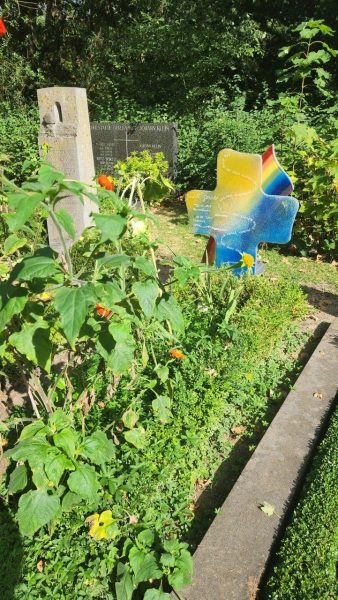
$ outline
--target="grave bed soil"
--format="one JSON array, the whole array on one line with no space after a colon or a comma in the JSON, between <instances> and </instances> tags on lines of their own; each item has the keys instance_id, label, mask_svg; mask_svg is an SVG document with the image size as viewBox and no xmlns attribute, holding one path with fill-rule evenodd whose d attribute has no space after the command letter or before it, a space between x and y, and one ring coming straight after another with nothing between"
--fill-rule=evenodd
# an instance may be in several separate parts
<instances>
[{"instance_id":1,"label":"grave bed soil","mask_svg":"<svg viewBox=\"0 0 338 600\"><path fill-rule=\"evenodd\" d=\"M158 532L165 536L175 533L192 544L199 538L207 521L206 514L197 510L201 490L206 488L217 468L226 458L233 480L268 423L271 416L285 396L292 383L294 370L300 368L299 355L305 337L295 322L308 311L304 298L296 285L282 282L271 282L263 279L247 281L248 289L234 321L234 329L241 335L225 353L224 334L214 334L213 341L196 347L196 337L200 338L208 318L191 297L188 328L191 359L176 365L174 421L169 425L161 426L148 420L148 428L152 441L146 451L131 453L123 469L129 485L128 497L124 498L129 514L136 515L150 506L161 521L166 520L166 529ZM4 527L2 554L6 559L0 565L0 597L18 598L40 597L47 584L53 592L53 598L69 597L70 593L87 598L95 598L95 587L88 590L82 581L84 565L89 573L93 559L84 522L87 515L82 509L59 525L51 536L39 535L32 540L18 537L13 517L7 510L2 515ZM215 313L224 311L224 300L215 286ZM111 410L116 410L116 401L130 403L130 394L127 390L119 399L114 398ZM36 566L41 559L46 559L42 573L38 572ZM93 414L93 427L103 413L99 410ZM250 445L239 459L240 448L245 446L245 438ZM6 593L15 580L15 596ZM98 586L108 585L105 578L98 577ZM100 554L104 546L94 549ZM11 546L11 539L18 541ZM148 465L142 467L145 459ZM214 504L211 511L214 516Z\"/></svg>"}]
</instances>

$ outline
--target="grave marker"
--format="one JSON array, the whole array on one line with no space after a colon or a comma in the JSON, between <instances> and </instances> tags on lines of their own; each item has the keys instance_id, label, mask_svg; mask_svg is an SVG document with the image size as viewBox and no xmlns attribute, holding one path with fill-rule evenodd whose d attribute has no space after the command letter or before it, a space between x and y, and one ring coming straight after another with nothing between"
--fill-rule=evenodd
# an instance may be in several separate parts
<instances>
[{"instance_id":1,"label":"grave marker","mask_svg":"<svg viewBox=\"0 0 338 600\"><path fill-rule=\"evenodd\" d=\"M169 164L169 176L174 177L176 173L177 153L177 126L173 123L140 123L136 124L124 123L102 123L92 122L91 128L95 168L98 170L112 172L115 164L118 160L124 160L130 156L133 151L139 151L148 150L153 154L162 152Z\"/></svg>"},{"instance_id":2,"label":"grave marker","mask_svg":"<svg viewBox=\"0 0 338 600\"><path fill-rule=\"evenodd\" d=\"M289 196L293 189L292 181L279 164L276 158L273 145L263 155L243 153L228 149L221 150L218 155L217 164L217 185L214 191L191 190L186 195L186 202L190 221L195 233L210 236L206 251L209 263L213 262L214 254L216 266L234 264L240 261L243 253L253 256L255 263L253 273L257 273L256 257L258 244L262 242L279 243L287 243L291 238L292 226L300 203L294 198ZM235 269L237 276L247 269Z\"/></svg>"},{"instance_id":3,"label":"grave marker","mask_svg":"<svg viewBox=\"0 0 338 600\"><path fill-rule=\"evenodd\" d=\"M79 180L92 186L95 174L87 100L86 90L82 88L60 87L42 88L37 91L41 125L39 133L39 146L47 144L48 148L46 158L56 169L65 173L67 178ZM65 195L57 204L58 208L65 208L72 216L76 231L76 238L79 238L83 230L91 224L90 213L98 210L97 205L85 197L83 205L77 196ZM58 252L62 249L55 225L48 219L48 233L50 246ZM66 236L66 243L71 246L72 240Z\"/></svg>"}]
</instances>

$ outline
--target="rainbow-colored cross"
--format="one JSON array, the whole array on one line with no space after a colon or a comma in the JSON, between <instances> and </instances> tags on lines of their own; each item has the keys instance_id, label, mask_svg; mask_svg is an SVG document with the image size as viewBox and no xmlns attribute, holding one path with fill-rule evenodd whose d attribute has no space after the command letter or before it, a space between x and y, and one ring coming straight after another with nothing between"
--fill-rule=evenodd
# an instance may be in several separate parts
<instances>
[{"instance_id":1,"label":"rainbow-colored cross","mask_svg":"<svg viewBox=\"0 0 338 600\"><path fill-rule=\"evenodd\" d=\"M220 150L217 160L217 185L214 191L191 190L185 195L189 219L195 233L210 236L207 249L209 264L215 259L216 266L233 264L239 262L243 253L251 254L255 259L254 274L256 270L257 247L260 242L287 243L291 238L292 228L299 205L298 201L289 195L293 189L292 181L279 164L275 155L274 144L263 155L243 153L228 149ZM244 272L247 267L237 270L237 274Z\"/></svg>"}]
</instances>

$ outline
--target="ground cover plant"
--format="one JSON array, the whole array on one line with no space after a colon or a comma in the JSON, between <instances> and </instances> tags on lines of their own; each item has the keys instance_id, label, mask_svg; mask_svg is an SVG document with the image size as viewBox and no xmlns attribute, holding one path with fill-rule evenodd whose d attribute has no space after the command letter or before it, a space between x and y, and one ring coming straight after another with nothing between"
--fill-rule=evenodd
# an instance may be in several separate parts
<instances>
[{"instance_id":1,"label":"ground cover plant","mask_svg":"<svg viewBox=\"0 0 338 600\"><path fill-rule=\"evenodd\" d=\"M90 193L80 183L71 181L44 163L20 188L6 179L9 211L5 219L9 232L2 249L1 317L3 334L1 339L2 379L4 386L20 379L26 386L31 408L27 414L18 408L2 426L2 442L10 466L3 485L2 518L6 532L5 543L13 534L17 540L14 554L22 559L20 582L13 592L13 570L1 579L5 597L66 597L72 594L87 598L166 598L170 585L178 591L191 575L191 558L188 545L199 526L194 520L196 482L207 480L224 457L230 454L235 437L264 424L267 405L279 397L278 387L296 360L289 355L300 345L299 335L289 326L306 312L305 299L297 286L247 278L236 280L223 269L218 272L179 256L174 257L172 278L165 284L157 278L155 256L156 244L143 234L136 236L131 223L153 217L136 211L106 186L99 188L98 201L111 210L94 216L95 227L85 232L76 261L76 244L70 253L63 237L75 235L70 215L54 206L64 188L77 194ZM56 222L65 248L60 260L50 248L41 247L28 254L24 250L26 242L19 230L41 206Z\"/></svg>"},{"instance_id":2,"label":"ground cover plant","mask_svg":"<svg viewBox=\"0 0 338 600\"><path fill-rule=\"evenodd\" d=\"M293 598L297 600L327 599L336 597L338 592L337 579L338 525L337 521L338 507L338 496L337 485L338 463L337 438L338 434L338 412L337 407L331 417L328 429L314 457L298 502L281 542L273 571L264 588L260 597L272 600Z\"/></svg>"}]
</instances>

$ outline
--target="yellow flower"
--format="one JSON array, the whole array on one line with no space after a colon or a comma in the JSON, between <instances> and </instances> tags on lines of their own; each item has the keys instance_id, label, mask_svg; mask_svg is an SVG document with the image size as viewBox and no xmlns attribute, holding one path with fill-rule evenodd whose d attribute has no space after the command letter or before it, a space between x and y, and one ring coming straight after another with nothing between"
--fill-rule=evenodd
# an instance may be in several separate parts
<instances>
[{"instance_id":1,"label":"yellow flower","mask_svg":"<svg viewBox=\"0 0 338 600\"><path fill-rule=\"evenodd\" d=\"M250 254L246 253L242 253L242 264L248 268L252 268L254 264L254 257Z\"/></svg>"},{"instance_id":2,"label":"yellow flower","mask_svg":"<svg viewBox=\"0 0 338 600\"><path fill-rule=\"evenodd\" d=\"M44 291L46 292L41 293L38 297L38 299L43 300L41 301L47 302L51 300L53 296L48 292Z\"/></svg>"},{"instance_id":3,"label":"yellow flower","mask_svg":"<svg viewBox=\"0 0 338 600\"><path fill-rule=\"evenodd\" d=\"M108 510L101 512L101 514L97 513L89 516L86 520L86 522L90 528L88 534L96 540L98 540L115 537L118 533L117 525L116 527L115 523L115 519L112 518L112 512Z\"/></svg>"}]
</instances>

